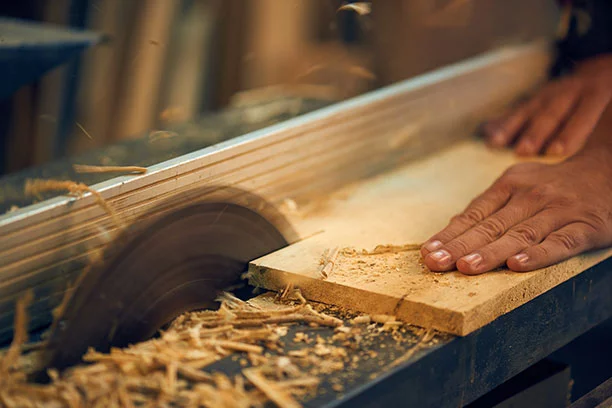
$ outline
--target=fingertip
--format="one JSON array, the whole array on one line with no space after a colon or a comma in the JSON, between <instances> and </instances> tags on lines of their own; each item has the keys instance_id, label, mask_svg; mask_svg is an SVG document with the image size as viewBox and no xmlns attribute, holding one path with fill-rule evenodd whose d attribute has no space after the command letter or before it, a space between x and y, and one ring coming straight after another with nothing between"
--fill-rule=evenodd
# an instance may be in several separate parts
<instances>
[{"instance_id":1,"label":"fingertip","mask_svg":"<svg viewBox=\"0 0 612 408\"><path fill-rule=\"evenodd\" d=\"M507 136L503 129L497 127L497 129L488 133L486 137L487 144L492 147L497 148L501 148L507 146L508 142L507 140Z\"/></svg>"},{"instance_id":2,"label":"fingertip","mask_svg":"<svg viewBox=\"0 0 612 408\"><path fill-rule=\"evenodd\" d=\"M450 253L447 251L442 249L431 253L424 257L424 262L427 267L431 270L437 272L442 272L451 270L454 266Z\"/></svg>"},{"instance_id":3,"label":"fingertip","mask_svg":"<svg viewBox=\"0 0 612 408\"><path fill-rule=\"evenodd\" d=\"M503 121L499 119L484 123L481 127L481 132L485 139L485 141L490 147L494 147L499 148L506 146L508 142L508 136L504 129L502 125Z\"/></svg>"},{"instance_id":4,"label":"fingertip","mask_svg":"<svg viewBox=\"0 0 612 408\"><path fill-rule=\"evenodd\" d=\"M424 257L428 255L430 253L442 247L443 245L441 241L434 239L432 240L427 241L422 245L421 250L421 255Z\"/></svg>"},{"instance_id":5,"label":"fingertip","mask_svg":"<svg viewBox=\"0 0 612 408\"><path fill-rule=\"evenodd\" d=\"M538 153L537 152L536 147L532 141L526 140L527 141L523 141L518 144L515 150L517 155L522 156L533 156Z\"/></svg>"},{"instance_id":6,"label":"fingertip","mask_svg":"<svg viewBox=\"0 0 612 408\"><path fill-rule=\"evenodd\" d=\"M565 153L565 147L562 142L556 141L555 141L548 147L546 151L546 155L551 156L563 156Z\"/></svg>"},{"instance_id":7,"label":"fingertip","mask_svg":"<svg viewBox=\"0 0 612 408\"><path fill-rule=\"evenodd\" d=\"M533 265L529 256L525 253L521 253L508 258L506 263L507 267L512 270L518 272L525 272L530 271L534 269L532 265Z\"/></svg>"},{"instance_id":8,"label":"fingertip","mask_svg":"<svg viewBox=\"0 0 612 408\"><path fill-rule=\"evenodd\" d=\"M477 275L482 273L485 271L480 271L479 268L472 265L467 261L463 258L462 258L457 261L456 266L457 270L463 274L466 275Z\"/></svg>"}]
</instances>

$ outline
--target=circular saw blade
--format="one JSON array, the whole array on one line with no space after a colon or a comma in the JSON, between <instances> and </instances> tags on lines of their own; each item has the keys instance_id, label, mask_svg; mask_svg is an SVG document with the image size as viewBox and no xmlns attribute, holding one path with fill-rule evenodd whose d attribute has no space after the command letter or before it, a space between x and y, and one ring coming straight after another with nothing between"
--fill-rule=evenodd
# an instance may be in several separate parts
<instances>
[{"instance_id":1,"label":"circular saw blade","mask_svg":"<svg viewBox=\"0 0 612 408\"><path fill-rule=\"evenodd\" d=\"M183 312L217 307L216 298L220 291L238 282L250 261L286 246L288 241L274 224L253 210L231 202L202 202L176 210L125 233L105 251L104 261L92 267L75 290L51 334L44 355L45 368L62 369L78 363L89 347L104 352L113 347L121 347L150 338L162 327ZM294 234L280 213L260 204L259 209L266 207L266 211L282 228L290 241Z\"/></svg>"}]
</instances>

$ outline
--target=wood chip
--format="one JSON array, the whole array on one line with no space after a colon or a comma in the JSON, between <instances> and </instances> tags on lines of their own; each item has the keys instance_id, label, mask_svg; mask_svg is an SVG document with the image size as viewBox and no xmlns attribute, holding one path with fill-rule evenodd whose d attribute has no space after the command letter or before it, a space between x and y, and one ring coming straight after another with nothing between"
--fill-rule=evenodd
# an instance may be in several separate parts
<instances>
[{"instance_id":1,"label":"wood chip","mask_svg":"<svg viewBox=\"0 0 612 408\"><path fill-rule=\"evenodd\" d=\"M18 360L21 352L21 348L28 338L28 325L29 319L27 311L28 306L31 304L34 296L32 290L28 290L24 295L17 300L15 308L15 314L13 332L13 339L6 353L0 361L0 384L7 380L7 375L13 366Z\"/></svg>"},{"instance_id":2,"label":"wood chip","mask_svg":"<svg viewBox=\"0 0 612 408\"><path fill-rule=\"evenodd\" d=\"M211 340L209 341L204 341L203 344L214 347L221 347L225 349L233 350L238 351L250 353L261 354L263 353L263 347L249 344L232 341L224 340Z\"/></svg>"},{"instance_id":3,"label":"wood chip","mask_svg":"<svg viewBox=\"0 0 612 408\"><path fill-rule=\"evenodd\" d=\"M148 141L151 143L158 142L156 141L163 140L173 138L179 136L177 132L161 130L157 130L149 133L148 137Z\"/></svg>"},{"instance_id":4,"label":"wood chip","mask_svg":"<svg viewBox=\"0 0 612 408\"><path fill-rule=\"evenodd\" d=\"M363 316L358 316L353 319L352 322L354 324L370 324L371 322L371 317L368 315L361 315Z\"/></svg>"},{"instance_id":5,"label":"wood chip","mask_svg":"<svg viewBox=\"0 0 612 408\"><path fill-rule=\"evenodd\" d=\"M374 255L390 253L397 253L411 251L420 250L422 244L406 244L404 245L379 245L375 247L372 251L363 251L362 253L365 255Z\"/></svg>"},{"instance_id":6,"label":"wood chip","mask_svg":"<svg viewBox=\"0 0 612 408\"><path fill-rule=\"evenodd\" d=\"M124 224L117 214L99 192L95 191L85 184L67 180L41 179L28 179L26 181L24 191L27 196L35 196L39 198L41 193L53 191L65 191L72 194L80 196L86 193L89 193L93 195L97 203L106 211L118 227L123 227Z\"/></svg>"},{"instance_id":7,"label":"wood chip","mask_svg":"<svg viewBox=\"0 0 612 408\"><path fill-rule=\"evenodd\" d=\"M184 365L177 365L177 374L191 381L198 382L211 382L212 378L211 375L201 370L197 369Z\"/></svg>"},{"instance_id":8,"label":"wood chip","mask_svg":"<svg viewBox=\"0 0 612 408\"><path fill-rule=\"evenodd\" d=\"M337 11L351 10L356 12L360 15L367 15L371 13L371 2L356 2L354 3L348 3L344 4L337 9Z\"/></svg>"},{"instance_id":9,"label":"wood chip","mask_svg":"<svg viewBox=\"0 0 612 408\"><path fill-rule=\"evenodd\" d=\"M93 140L93 138L85 129L79 122L75 122L75 123L79 128L87 137L89 140Z\"/></svg>"},{"instance_id":10,"label":"wood chip","mask_svg":"<svg viewBox=\"0 0 612 408\"><path fill-rule=\"evenodd\" d=\"M243 375L256 387L280 408L301 408L301 405L288 393L284 389L265 379L265 377L256 369L250 368L252 369L246 369L242 371Z\"/></svg>"},{"instance_id":11,"label":"wood chip","mask_svg":"<svg viewBox=\"0 0 612 408\"><path fill-rule=\"evenodd\" d=\"M378 315L372 315L371 318L372 322L377 323L383 324L389 322L393 322L397 320L395 316L389 315L380 314Z\"/></svg>"},{"instance_id":12,"label":"wood chip","mask_svg":"<svg viewBox=\"0 0 612 408\"><path fill-rule=\"evenodd\" d=\"M134 173L138 173L143 174L147 172L147 168L138 166L96 166L90 165L74 164L73 167L76 173L104 173L115 172Z\"/></svg>"},{"instance_id":13,"label":"wood chip","mask_svg":"<svg viewBox=\"0 0 612 408\"><path fill-rule=\"evenodd\" d=\"M319 272L322 279L327 279L331 273L335 265L340 249L337 247L331 251L327 250L325 251L322 257L322 266Z\"/></svg>"}]
</instances>

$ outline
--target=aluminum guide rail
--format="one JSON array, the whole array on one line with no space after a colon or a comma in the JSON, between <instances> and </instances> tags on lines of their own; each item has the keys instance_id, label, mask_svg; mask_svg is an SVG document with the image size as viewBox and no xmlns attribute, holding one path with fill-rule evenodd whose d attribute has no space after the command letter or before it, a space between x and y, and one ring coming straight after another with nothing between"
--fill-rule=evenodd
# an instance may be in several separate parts
<instances>
[{"instance_id":1,"label":"aluminum guide rail","mask_svg":"<svg viewBox=\"0 0 612 408\"><path fill-rule=\"evenodd\" d=\"M299 201L326 194L343 185L381 172L439 150L460 139L471 136L480 122L544 80L551 58L547 43L537 43L500 49L287 121L150 167L147 174L140 176L122 176L93 186L126 221L172 209L174 204L215 192L206 186L229 185L253 192L278 205L287 197ZM90 193L80 198L58 197L0 216L0 341L11 337L14 301L25 289L34 288L37 300L31 309L32 328L50 322L52 308L58 304L69 283L97 251L112 239L116 227Z\"/></svg>"}]
</instances>

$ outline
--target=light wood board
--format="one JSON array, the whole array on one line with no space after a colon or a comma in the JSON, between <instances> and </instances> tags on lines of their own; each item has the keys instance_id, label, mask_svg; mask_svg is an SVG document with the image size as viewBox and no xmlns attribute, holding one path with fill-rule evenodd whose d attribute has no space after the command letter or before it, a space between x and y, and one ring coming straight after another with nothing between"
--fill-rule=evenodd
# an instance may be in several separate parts
<instances>
[{"instance_id":1,"label":"light wood board","mask_svg":"<svg viewBox=\"0 0 612 408\"><path fill-rule=\"evenodd\" d=\"M338 255L328 279L321 279L320 260L325 250L349 248L373 250L377 245L400 245L421 243L446 225L450 217L461 211L473 198L487 187L507 168L518 161L511 153L489 151L480 142L472 141L458 144L432 157L342 190L327 200L315 211L301 217L294 216L293 221L303 236L321 230L323 231L251 263L250 272L252 283L276 291L291 283L300 288L306 298L373 314L391 314L408 323L461 335L466 335L605 259L612 254L611 250L599 251L577 257L549 268L527 273L519 273L503 270L476 276L466 276L457 272L432 273L422 264L418 250L374 255Z\"/></svg>"}]
</instances>

